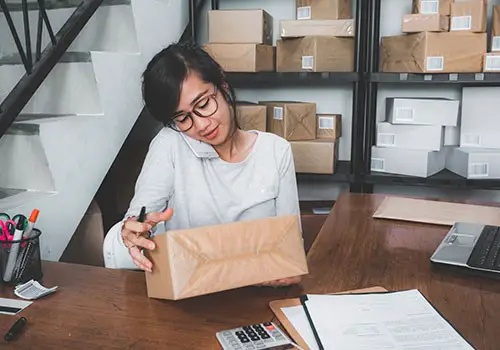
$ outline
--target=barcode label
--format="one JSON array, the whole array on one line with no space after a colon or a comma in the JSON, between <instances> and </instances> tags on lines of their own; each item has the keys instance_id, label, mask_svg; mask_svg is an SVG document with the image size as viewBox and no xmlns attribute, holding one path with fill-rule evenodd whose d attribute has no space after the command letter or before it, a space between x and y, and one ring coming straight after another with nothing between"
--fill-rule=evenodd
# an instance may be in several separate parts
<instances>
[{"instance_id":1,"label":"barcode label","mask_svg":"<svg viewBox=\"0 0 500 350\"><path fill-rule=\"evenodd\" d=\"M488 177L489 171L489 167L488 163L471 163L469 166L469 176L472 177Z\"/></svg>"},{"instance_id":2,"label":"barcode label","mask_svg":"<svg viewBox=\"0 0 500 350\"><path fill-rule=\"evenodd\" d=\"M434 57L427 57L426 60L426 69L429 71L442 71L444 68L444 57L442 56L436 56Z\"/></svg>"},{"instance_id":3,"label":"barcode label","mask_svg":"<svg viewBox=\"0 0 500 350\"><path fill-rule=\"evenodd\" d=\"M395 139L395 134L385 133L378 133L377 138L377 146L393 146L396 144Z\"/></svg>"},{"instance_id":4,"label":"barcode label","mask_svg":"<svg viewBox=\"0 0 500 350\"><path fill-rule=\"evenodd\" d=\"M396 121L407 122L412 122L414 119L414 109L409 107L398 107L396 108L395 109L395 119Z\"/></svg>"},{"instance_id":5,"label":"barcode label","mask_svg":"<svg viewBox=\"0 0 500 350\"><path fill-rule=\"evenodd\" d=\"M273 110L273 118L276 120L283 120L283 107L274 107Z\"/></svg>"},{"instance_id":6,"label":"barcode label","mask_svg":"<svg viewBox=\"0 0 500 350\"><path fill-rule=\"evenodd\" d=\"M311 19L311 6L305 6L303 7L298 7L297 10L297 20L302 20Z\"/></svg>"},{"instance_id":7,"label":"barcode label","mask_svg":"<svg viewBox=\"0 0 500 350\"><path fill-rule=\"evenodd\" d=\"M468 146L479 147L480 145L480 136L476 134L463 134L462 137L462 146Z\"/></svg>"},{"instance_id":8,"label":"barcode label","mask_svg":"<svg viewBox=\"0 0 500 350\"><path fill-rule=\"evenodd\" d=\"M472 16L455 16L457 17L452 17L451 24L451 31L457 31L470 30L472 26Z\"/></svg>"},{"instance_id":9,"label":"barcode label","mask_svg":"<svg viewBox=\"0 0 500 350\"><path fill-rule=\"evenodd\" d=\"M494 36L492 40L492 51L500 51L500 36Z\"/></svg>"},{"instance_id":10,"label":"barcode label","mask_svg":"<svg viewBox=\"0 0 500 350\"><path fill-rule=\"evenodd\" d=\"M318 121L319 123L319 129L329 129L333 130L335 126L335 118L333 117L319 117Z\"/></svg>"},{"instance_id":11,"label":"barcode label","mask_svg":"<svg viewBox=\"0 0 500 350\"><path fill-rule=\"evenodd\" d=\"M485 67L486 70L495 71L500 71L500 56L486 56Z\"/></svg>"},{"instance_id":12,"label":"barcode label","mask_svg":"<svg viewBox=\"0 0 500 350\"><path fill-rule=\"evenodd\" d=\"M302 56L302 69L313 69L314 65L314 57L312 56Z\"/></svg>"},{"instance_id":13,"label":"barcode label","mask_svg":"<svg viewBox=\"0 0 500 350\"><path fill-rule=\"evenodd\" d=\"M385 171L385 160L381 158L372 158L371 161L371 170L374 171Z\"/></svg>"},{"instance_id":14,"label":"barcode label","mask_svg":"<svg viewBox=\"0 0 500 350\"><path fill-rule=\"evenodd\" d=\"M421 0L420 3L420 13L423 14L438 14L439 12L439 0Z\"/></svg>"}]
</instances>

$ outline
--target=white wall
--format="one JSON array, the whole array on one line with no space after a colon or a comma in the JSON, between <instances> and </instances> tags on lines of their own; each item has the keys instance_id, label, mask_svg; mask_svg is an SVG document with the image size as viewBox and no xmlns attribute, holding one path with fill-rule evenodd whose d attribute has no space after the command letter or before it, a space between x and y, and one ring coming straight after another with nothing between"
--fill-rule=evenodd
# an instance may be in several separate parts
<instances>
[{"instance_id":1,"label":"white wall","mask_svg":"<svg viewBox=\"0 0 500 350\"><path fill-rule=\"evenodd\" d=\"M346 85L327 88L300 88L296 87L271 89L237 89L238 98L253 101L268 99L307 100L317 103L318 111L322 113L341 113L343 118L342 138L340 142L339 155L339 160L350 160L352 108L352 90L351 85ZM383 85L379 87L377 114L377 120L384 120L385 98L391 96L409 96L461 98L461 89L457 87L428 86L422 87L396 85ZM279 30L279 20L284 19L295 19L295 0L275 0L271 1L261 0L220 0L220 9L242 9L263 8L273 16L274 22L274 37L275 41ZM500 201L500 191L481 191L447 190L431 188L395 186L376 186L375 192L444 197L449 198L472 198L482 200ZM382 0L381 21L381 35L384 36L401 34L401 19L403 14L411 12L411 0ZM322 181L321 183L299 182L299 196L301 200L335 199L343 191L349 188L345 185L333 184ZM202 13L202 18L198 26L198 41L204 44L207 40L207 16ZM491 5L500 5L500 0L489 0L489 16L491 20ZM353 1L353 15L354 11L354 0Z\"/></svg>"}]
</instances>

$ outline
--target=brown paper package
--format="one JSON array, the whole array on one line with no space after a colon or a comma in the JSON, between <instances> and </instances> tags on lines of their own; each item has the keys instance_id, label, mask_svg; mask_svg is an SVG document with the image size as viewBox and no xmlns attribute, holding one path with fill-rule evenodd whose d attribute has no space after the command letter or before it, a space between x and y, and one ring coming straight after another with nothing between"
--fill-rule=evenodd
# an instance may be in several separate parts
<instances>
[{"instance_id":1,"label":"brown paper package","mask_svg":"<svg viewBox=\"0 0 500 350\"><path fill-rule=\"evenodd\" d=\"M319 139L335 140L341 137L341 132L342 126L341 119L342 119L340 114L318 114L316 137Z\"/></svg>"},{"instance_id":2,"label":"brown paper package","mask_svg":"<svg viewBox=\"0 0 500 350\"><path fill-rule=\"evenodd\" d=\"M487 24L487 3L480 0L473 0L475 1L459 2L454 2L451 7L450 31L457 32L457 26L462 29L458 31L466 31L480 33L486 32ZM468 27L464 27L465 24Z\"/></svg>"},{"instance_id":3,"label":"brown paper package","mask_svg":"<svg viewBox=\"0 0 500 350\"><path fill-rule=\"evenodd\" d=\"M264 101L259 102L267 107L267 131L284 138L289 141L304 140L312 140L316 138L316 104L308 102Z\"/></svg>"},{"instance_id":4,"label":"brown paper package","mask_svg":"<svg viewBox=\"0 0 500 350\"><path fill-rule=\"evenodd\" d=\"M438 3L439 4L438 9L438 13L442 15L450 15L451 13L451 5L453 2L453 0L439 0ZM422 4L421 0L413 0L412 12L418 14L418 13L422 13L428 10L429 9L422 8L421 4ZM423 3L425 4L430 4L428 1ZM425 13L429 14L428 12Z\"/></svg>"},{"instance_id":5,"label":"brown paper package","mask_svg":"<svg viewBox=\"0 0 500 350\"><path fill-rule=\"evenodd\" d=\"M228 72L251 72L274 71L275 63L275 48L269 45L249 44L214 44L210 43L205 45L204 48L223 69Z\"/></svg>"},{"instance_id":6,"label":"brown paper package","mask_svg":"<svg viewBox=\"0 0 500 350\"><path fill-rule=\"evenodd\" d=\"M208 15L209 43L247 43L272 45L273 41L273 19L271 15L265 11L260 9L253 10L209 10Z\"/></svg>"},{"instance_id":7,"label":"brown paper package","mask_svg":"<svg viewBox=\"0 0 500 350\"><path fill-rule=\"evenodd\" d=\"M323 36L346 37L354 37L355 33L355 27L354 20L350 19L345 20L284 20L280 21L280 34L281 38L294 38L310 36Z\"/></svg>"},{"instance_id":8,"label":"brown paper package","mask_svg":"<svg viewBox=\"0 0 500 350\"><path fill-rule=\"evenodd\" d=\"M236 116L239 126L243 130L256 130L264 132L267 131L267 110L266 106L244 101L238 101L236 105Z\"/></svg>"},{"instance_id":9,"label":"brown paper package","mask_svg":"<svg viewBox=\"0 0 500 350\"><path fill-rule=\"evenodd\" d=\"M278 40L276 50L276 70L279 72L300 72L304 71L309 72L349 72L354 70L354 38L348 38L329 37L319 36L308 37Z\"/></svg>"},{"instance_id":10,"label":"brown paper package","mask_svg":"<svg viewBox=\"0 0 500 350\"><path fill-rule=\"evenodd\" d=\"M451 73L468 72L473 73L480 72L482 68L483 57L487 49L487 37L485 33L456 32L434 33L427 32L423 33L384 37L382 37L380 55L380 71L386 72L439 73Z\"/></svg>"},{"instance_id":11,"label":"brown paper package","mask_svg":"<svg viewBox=\"0 0 500 350\"><path fill-rule=\"evenodd\" d=\"M491 31L492 38L491 39L491 50L494 51L500 51L500 6L493 6L492 20Z\"/></svg>"},{"instance_id":12,"label":"brown paper package","mask_svg":"<svg viewBox=\"0 0 500 350\"><path fill-rule=\"evenodd\" d=\"M276 217L231 223L169 232L156 235L153 239L157 247L146 254L153 262L153 271L146 274L147 293L150 298L178 300L253 285L284 278L308 274L308 269L298 215L287 215Z\"/></svg>"},{"instance_id":13,"label":"brown paper package","mask_svg":"<svg viewBox=\"0 0 500 350\"><path fill-rule=\"evenodd\" d=\"M438 14L408 14L403 16L402 32L405 33L432 32L445 32L449 30L450 17Z\"/></svg>"},{"instance_id":14,"label":"brown paper package","mask_svg":"<svg viewBox=\"0 0 500 350\"><path fill-rule=\"evenodd\" d=\"M348 19L352 18L351 9L351 0L296 0L297 12L297 16L300 12L300 7L310 7L310 18L301 18L297 17L297 19L306 20L310 19L315 20L332 19L330 20L343 19Z\"/></svg>"},{"instance_id":15,"label":"brown paper package","mask_svg":"<svg viewBox=\"0 0 500 350\"><path fill-rule=\"evenodd\" d=\"M332 174L335 173L336 162L338 158L338 140L334 141L320 140L316 140L312 141L297 141L291 142L291 145L294 161L296 173Z\"/></svg>"}]
</instances>

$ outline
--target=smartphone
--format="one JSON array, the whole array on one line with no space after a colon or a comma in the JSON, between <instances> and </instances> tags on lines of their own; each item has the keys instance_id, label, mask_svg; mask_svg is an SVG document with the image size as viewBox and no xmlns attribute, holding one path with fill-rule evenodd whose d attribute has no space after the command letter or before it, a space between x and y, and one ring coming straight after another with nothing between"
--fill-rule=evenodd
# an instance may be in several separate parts
<instances>
[{"instance_id":1,"label":"smartphone","mask_svg":"<svg viewBox=\"0 0 500 350\"><path fill-rule=\"evenodd\" d=\"M194 139L182 133L180 135L197 158L219 158L218 154L215 150L212 145Z\"/></svg>"}]
</instances>

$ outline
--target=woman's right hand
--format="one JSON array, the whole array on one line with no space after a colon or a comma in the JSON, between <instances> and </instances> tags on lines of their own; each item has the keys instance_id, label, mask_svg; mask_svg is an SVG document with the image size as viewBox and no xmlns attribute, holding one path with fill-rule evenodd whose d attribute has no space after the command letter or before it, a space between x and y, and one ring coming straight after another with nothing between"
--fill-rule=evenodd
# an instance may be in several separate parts
<instances>
[{"instance_id":1,"label":"woman's right hand","mask_svg":"<svg viewBox=\"0 0 500 350\"><path fill-rule=\"evenodd\" d=\"M150 239L146 238L150 229L151 229L159 223L170 220L173 214L173 210L169 208L162 212L153 212L147 214L143 223L137 221L137 217L131 217L124 222L121 233L122 239L126 247L127 247L135 265L145 271L152 272L152 262L141 253L141 249L147 249L152 250L155 248L155 244Z\"/></svg>"}]
</instances>

